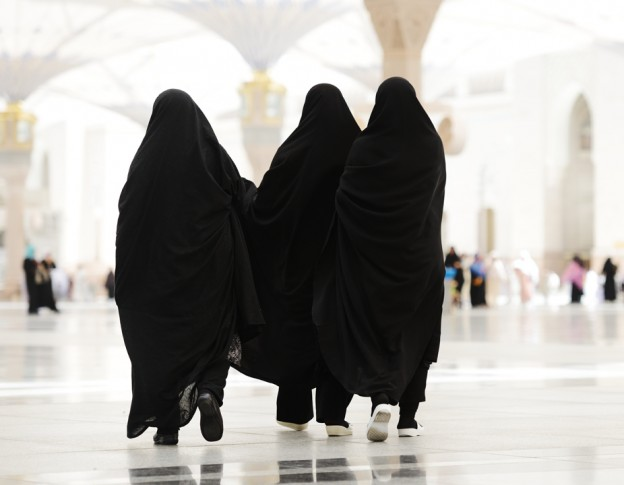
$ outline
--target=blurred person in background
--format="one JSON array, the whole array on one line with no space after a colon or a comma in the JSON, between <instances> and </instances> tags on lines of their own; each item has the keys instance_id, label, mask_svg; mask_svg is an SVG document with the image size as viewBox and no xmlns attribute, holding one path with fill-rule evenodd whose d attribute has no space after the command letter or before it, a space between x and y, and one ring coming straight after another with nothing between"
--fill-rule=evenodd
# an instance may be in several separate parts
<instances>
[{"instance_id":1,"label":"blurred person in background","mask_svg":"<svg viewBox=\"0 0 624 485\"><path fill-rule=\"evenodd\" d=\"M114 273L112 269L109 269L109 271L106 276L104 284L104 288L106 289L108 299L114 299L115 279Z\"/></svg>"},{"instance_id":2,"label":"blurred person in background","mask_svg":"<svg viewBox=\"0 0 624 485\"><path fill-rule=\"evenodd\" d=\"M454 277L454 282L452 286L452 304L458 307L461 307L462 299L462 293L465 280L463 264L461 256L456 251L452 245L445 257L445 261L444 263L446 268L455 268Z\"/></svg>"},{"instance_id":3,"label":"blurred person in background","mask_svg":"<svg viewBox=\"0 0 624 485\"><path fill-rule=\"evenodd\" d=\"M79 263L77 266L73 276L70 295L72 300L81 302L94 300L94 292L92 289L87 272L85 264Z\"/></svg>"},{"instance_id":4,"label":"blurred person in background","mask_svg":"<svg viewBox=\"0 0 624 485\"><path fill-rule=\"evenodd\" d=\"M519 256L513 263L513 269L518 279L520 288L520 299L523 304L528 304L532 301L536 287L539 282L539 268L536 262L530 255L528 251L525 250L521 251Z\"/></svg>"},{"instance_id":5,"label":"blurred person in background","mask_svg":"<svg viewBox=\"0 0 624 485\"><path fill-rule=\"evenodd\" d=\"M481 255L478 253L474 255L474 260L469 269L470 273L470 296L471 306L473 307L487 306L486 297L486 281L487 271L485 262Z\"/></svg>"},{"instance_id":6,"label":"blurred person in background","mask_svg":"<svg viewBox=\"0 0 624 485\"><path fill-rule=\"evenodd\" d=\"M490 253L490 261L488 266L487 264L487 273L486 278L487 282L486 291L486 301L495 306L508 301L509 293L509 277L504 263L496 250Z\"/></svg>"},{"instance_id":7,"label":"blurred person in background","mask_svg":"<svg viewBox=\"0 0 624 485\"><path fill-rule=\"evenodd\" d=\"M57 303L60 300L65 300L69 298L70 290L70 278L66 271L61 267L57 265L50 273L53 294Z\"/></svg>"},{"instance_id":8,"label":"blurred person in background","mask_svg":"<svg viewBox=\"0 0 624 485\"><path fill-rule=\"evenodd\" d=\"M39 302L39 293L36 281L36 277L38 265L39 264L35 258L35 246L29 243L26 248L23 264L23 268L25 277L25 285L28 303L28 314L34 315L38 314Z\"/></svg>"},{"instance_id":9,"label":"blurred person in background","mask_svg":"<svg viewBox=\"0 0 624 485\"><path fill-rule=\"evenodd\" d=\"M52 274L56 268L56 264L53 259L50 253L46 253L44 259L39 263L36 276L40 300L39 302L39 306L48 308L55 313L59 313L56 303L56 299L53 291Z\"/></svg>"},{"instance_id":10,"label":"blurred person in background","mask_svg":"<svg viewBox=\"0 0 624 485\"><path fill-rule=\"evenodd\" d=\"M573 304L580 303L584 292L583 288L586 274L585 266L583 260L576 254L569 263L563 273L562 277L562 281L571 285L571 293L570 297Z\"/></svg>"},{"instance_id":11,"label":"blurred person in background","mask_svg":"<svg viewBox=\"0 0 624 485\"><path fill-rule=\"evenodd\" d=\"M604 277L604 282L603 286L604 292L604 300L611 302L616 300L617 296L616 280L615 278L617 273L618 267L612 261L610 257L608 257L605 262L602 269L602 274Z\"/></svg>"}]
</instances>

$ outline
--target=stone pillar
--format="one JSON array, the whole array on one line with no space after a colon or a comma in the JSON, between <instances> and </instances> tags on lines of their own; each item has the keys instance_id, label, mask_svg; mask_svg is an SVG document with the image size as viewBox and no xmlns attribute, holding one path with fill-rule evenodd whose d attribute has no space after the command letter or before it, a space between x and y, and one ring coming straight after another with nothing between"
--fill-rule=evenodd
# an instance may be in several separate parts
<instances>
[{"instance_id":1,"label":"stone pillar","mask_svg":"<svg viewBox=\"0 0 624 485\"><path fill-rule=\"evenodd\" d=\"M281 142L281 134L283 122L283 102L286 91L284 87L273 82L265 71L255 71L253 80L243 84L240 90L242 101L242 111L241 124L243 135L243 143L253 170L253 181L258 185L269 166L275 153Z\"/></svg>"},{"instance_id":2,"label":"stone pillar","mask_svg":"<svg viewBox=\"0 0 624 485\"><path fill-rule=\"evenodd\" d=\"M365 0L365 4L369 12L384 54L383 65L383 71L384 79L393 76L400 76L409 80L414 86L419 96L421 91L421 56L423 47L442 0Z\"/></svg>"},{"instance_id":3,"label":"stone pillar","mask_svg":"<svg viewBox=\"0 0 624 485\"><path fill-rule=\"evenodd\" d=\"M19 103L10 103L5 112L0 112L0 177L6 181L6 187L5 266L5 277L2 283L2 294L4 298L15 298L19 293L22 286L23 276L22 267L25 245L24 218L24 201L25 181L30 167L30 163L33 139L34 116L23 112Z\"/></svg>"},{"instance_id":4,"label":"stone pillar","mask_svg":"<svg viewBox=\"0 0 624 485\"><path fill-rule=\"evenodd\" d=\"M401 76L409 80L415 88L417 95L427 110L443 142L446 155L455 155L461 153L465 145L465 128L462 122L456 118L450 107L441 105L428 105L423 101L421 63L422 51L442 0L364 0L383 51L383 77Z\"/></svg>"}]
</instances>

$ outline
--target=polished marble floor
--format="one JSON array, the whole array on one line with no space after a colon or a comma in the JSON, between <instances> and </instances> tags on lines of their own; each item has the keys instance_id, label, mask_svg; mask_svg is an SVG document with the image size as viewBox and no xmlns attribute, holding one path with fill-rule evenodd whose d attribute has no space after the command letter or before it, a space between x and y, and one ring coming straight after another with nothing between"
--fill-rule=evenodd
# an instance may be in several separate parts
<instances>
[{"instance_id":1,"label":"polished marble floor","mask_svg":"<svg viewBox=\"0 0 624 485\"><path fill-rule=\"evenodd\" d=\"M427 402L421 405L418 418L425 424L426 436L399 439L395 430L397 413L392 417L390 438L384 443L369 443L364 435L370 405L365 398L355 398L347 417L356 426L353 437L326 438L324 427L313 422L307 431L295 432L276 426L274 418L275 388L232 372L229 379L223 411L226 430L222 441L208 444L200 437L198 416L181 433L178 447L154 447L149 433L130 441L124 435L130 392L129 368L114 304L103 302L90 304L60 304L61 314L41 312L39 316L27 316L23 303L0 303L0 484L181 484L378 483L383 482L436 485L593 485L624 485L624 303L587 305L537 305L528 309L516 305L483 309L462 309L445 315L440 360L430 371Z\"/></svg>"}]
</instances>

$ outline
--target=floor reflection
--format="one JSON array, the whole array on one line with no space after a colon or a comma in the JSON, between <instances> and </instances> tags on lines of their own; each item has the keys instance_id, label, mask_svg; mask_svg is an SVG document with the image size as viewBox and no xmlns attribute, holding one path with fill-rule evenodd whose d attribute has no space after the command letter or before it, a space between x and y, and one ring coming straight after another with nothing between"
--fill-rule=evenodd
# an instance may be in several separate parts
<instances>
[{"instance_id":1,"label":"floor reflection","mask_svg":"<svg viewBox=\"0 0 624 485\"><path fill-rule=\"evenodd\" d=\"M396 455L394 456L374 456L366 458L336 458L301 460L282 460L275 462L242 464L238 463L224 464L201 464L197 473L193 473L191 466L174 466L150 468L137 468L128 470L131 484L166 483L172 485L215 485L235 483L245 484L258 483L374 483L390 481L395 482L426 484L426 472L419 467L416 455Z\"/></svg>"},{"instance_id":2,"label":"floor reflection","mask_svg":"<svg viewBox=\"0 0 624 485\"><path fill-rule=\"evenodd\" d=\"M356 481L356 474L348 467L350 466L349 461L345 458L333 458L329 459L317 459L315 468L316 470L316 478L315 482L339 482L343 481L347 482L352 481Z\"/></svg>"},{"instance_id":3,"label":"floor reflection","mask_svg":"<svg viewBox=\"0 0 624 485\"><path fill-rule=\"evenodd\" d=\"M201 465L200 470L200 476L199 485L220 485L223 474L223 464L219 463L217 464L205 464Z\"/></svg>"},{"instance_id":4,"label":"floor reflection","mask_svg":"<svg viewBox=\"0 0 624 485\"><path fill-rule=\"evenodd\" d=\"M314 483L313 460L285 460L277 462L279 471L279 480L277 483Z\"/></svg>"},{"instance_id":5,"label":"floor reflection","mask_svg":"<svg viewBox=\"0 0 624 485\"><path fill-rule=\"evenodd\" d=\"M398 456L382 456L369 458L373 483L380 482L395 482L404 478L407 483L422 485L426 484L426 472L424 468L418 467L418 463L416 455L400 455Z\"/></svg>"},{"instance_id":6,"label":"floor reflection","mask_svg":"<svg viewBox=\"0 0 624 485\"><path fill-rule=\"evenodd\" d=\"M538 344L551 343L578 345L605 345L624 344L624 312L621 304L606 305L596 307L574 306L527 308L509 306L478 309L467 308L444 314L442 329L444 341L471 342L512 342Z\"/></svg>"},{"instance_id":7,"label":"floor reflection","mask_svg":"<svg viewBox=\"0 0 624 485\"><path fill-rule=\"evenodd\" d=\"M0 381L17 383L56 382L67 380L92 380L115 381L121 378L125 379L129 368L129 364L121 335L116 308L94 306L87 308L80 307L64 309L62 313L46 313L31 317L22 312L3 308L0 304Z\"/></svg>"},{"instance_id":8,"label":"floor reflection","mask_svg":"<svg viewBox=\"0 0 624 485\"><path fill-rule=\"evenodd\" d=\"M148 468L130 469L129 472L130 484L162 483L181 485L198 485L189 466L169 466L171 467ZM220 480L214 483L220 483Z\"/></svg>"}]
</instances>

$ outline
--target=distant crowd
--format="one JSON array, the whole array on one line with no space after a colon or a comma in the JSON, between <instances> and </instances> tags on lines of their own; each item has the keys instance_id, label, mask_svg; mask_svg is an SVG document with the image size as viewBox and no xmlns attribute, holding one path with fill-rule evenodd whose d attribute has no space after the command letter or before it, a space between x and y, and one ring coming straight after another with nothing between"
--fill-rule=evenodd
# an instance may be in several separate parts
<instances>
[{"instance_id":1,"label":"distant crowd","mask_svg":"<svg viewBox=\"0 0 624 485\"><path fill-rule=\"evenodd\" d=\"M600 301L613 302L617 300L619 290L624 291L624 282L618 274L618 267L610 257L605 260L600 271L592 270L588 262L583 260L580 256L574 255L561 273L550 271L542 276L538 264L527 251L521 251L517 258L506 262L494 251L485 257L478 253L471 257L459 253L451 246L445 258L447 289L446 308L461 307L464 302L469 302L471 307L495 306L516 301L526 305L536 302L538 296L548 302L561 296L563 291L568 294L567 302L575 304L586 300L594 302Z\"/></svg>"},{"instance_id":2,"label":"distant crowd","mask_svg":"<svg viewBox=\"0 0 624 485\"><path fill-rule=\"evenodd\" d=\"M102 276L101 272L95 275L87 271L85 265L79 265L72 275L58 266L50 253L46 253L42 259L37 259L35 249L32 244L27 244L23 263L24 277L24 285L23 292L28 302L28 314L37 315L40 308L46 308L54 312L59 312L56 302L60 300L75 301L92 301L103 298L114 299L114 275L113 270L109 269L106 275Z\"/></svg>"}]
</instances>

